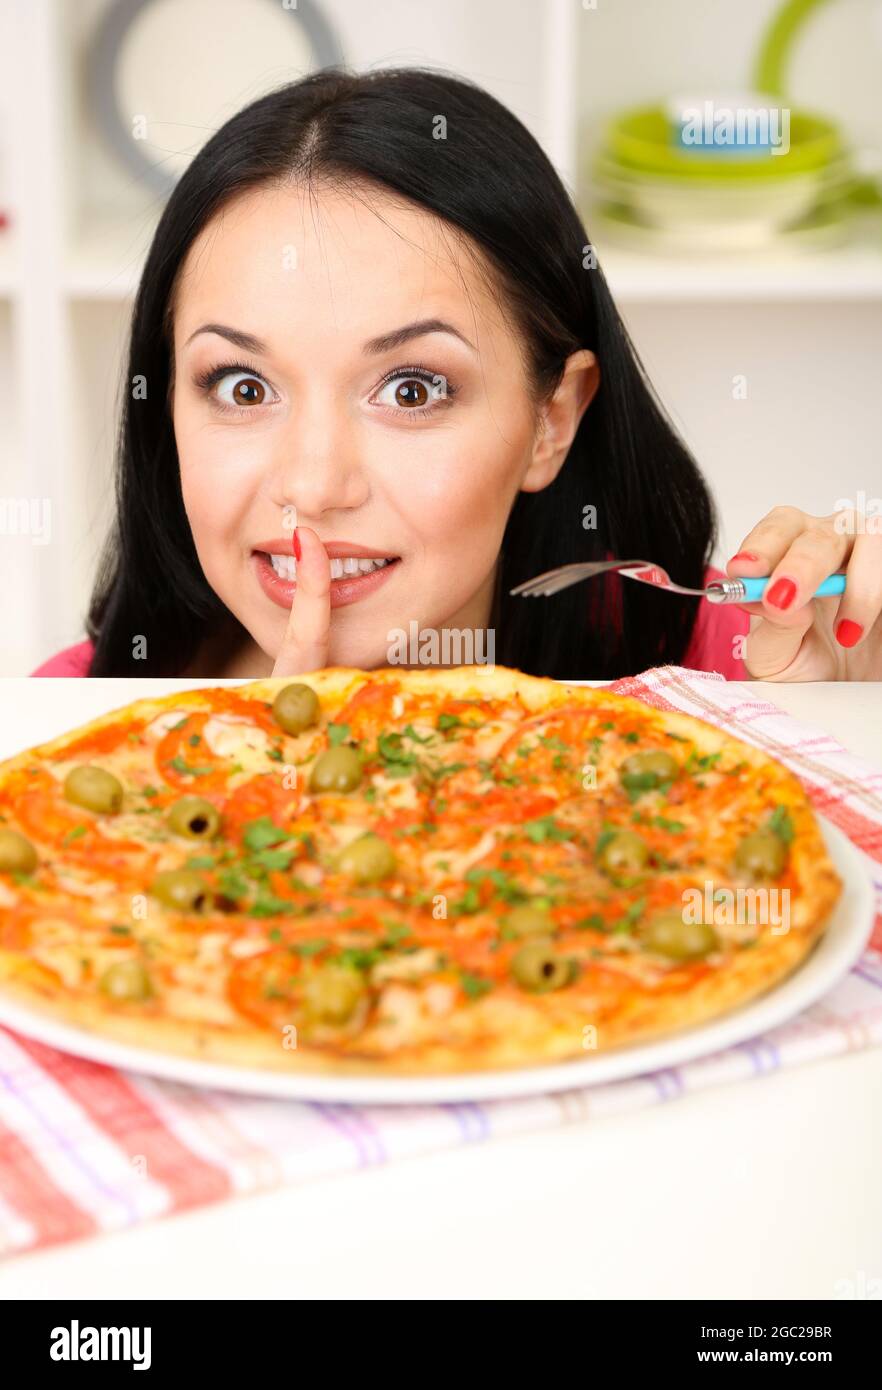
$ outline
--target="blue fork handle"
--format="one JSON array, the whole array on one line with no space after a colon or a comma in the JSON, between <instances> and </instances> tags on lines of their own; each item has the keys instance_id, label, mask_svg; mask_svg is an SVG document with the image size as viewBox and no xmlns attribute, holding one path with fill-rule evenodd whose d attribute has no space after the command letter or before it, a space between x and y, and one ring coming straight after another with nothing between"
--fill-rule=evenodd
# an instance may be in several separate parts
<instances>
[{"instance_id":1,"label":"blue fork handle","mask_svg":"<svg viewBox=\"0 0 882 1390\"><path fill-rule=\"evenodd\" d=\"M846 584L846 576L842 574L834 574L827 577L815 591L813 597L819 597L839 595L845 592ZM769 576L760 578L748 578L740 577L740 582L744 586L745 594L744 601L751 602L760 601L769 582Z\"/></svg>"}]
</instances>

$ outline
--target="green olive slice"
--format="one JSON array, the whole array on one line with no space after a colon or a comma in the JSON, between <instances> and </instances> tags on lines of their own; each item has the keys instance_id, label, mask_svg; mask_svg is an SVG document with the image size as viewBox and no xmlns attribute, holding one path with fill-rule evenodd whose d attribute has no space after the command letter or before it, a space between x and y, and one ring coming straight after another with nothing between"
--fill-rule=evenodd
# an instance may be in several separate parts
<instances>
[{"instance_id":1,"label":"green olive slice","mask_svg":"<svg viewBox=\"0 0 882 1390\"><path fill-rule=\"evenodd\" d=\"M149 892L167 907L182 912L205 913L212 911L215 906L214 894L203 875L196 870L179 869L161 872L153 879Z\"/></svg>"},{"instance_id":2,"label":"green olive slice","mask_svg":"<svg viewBox=\"0 0 882 1390\"><path fill-rule=\"evenodd\" d=\"M529 903L515 905L506 916L505 925L510 933L520 937L548 936L554 931L554 924L548 909Z\"/></svg>"},{"instance_id":3,"label":"green olive slice","mask_svg":"<svg viewBox=\"0 0 882 1390\"><path fill-rule=\"evenodd\" d=\"M622 828L605 841L597 856L600 867L615 881L625 880L638 876L646 866L649 856L648 846L638 833Z\"/></svg>"},{"instance_id":4,"label":"green olive slice","mask_svg":"<svg viewBox=\"0 0 882 1390\"><path fill-rule=\"evenodd\" d=\"M624 788L629 791L640 792L654 789L663 783L673 780L679 771L679 766L675 758L666 750L645 750L633 754L624 760L619 769L619 777Z\"/></svg>"},{"instance_id":5,"label":"green olive slice","mask_svg":"<svg viewBox=\"0 0 882 1390\"><path fill-rule=\"evenodd\" d=\"M36 850L31 842L18 832L6 827L0 827L0 873L14 873L29 874L37 867L38 859Z\"/></svg>"},{"instance_id":6,"label":"green olive slice","mask_svg":"<svg viewBox=\"0 0 882 1390\"><path fill-rule=\"evenodd\" d=\"M358 751L342 744L323 752L317 759L312 769L309 780L310 790L314 792L350 792L358 787L362 779L362 766Z\"/></svg>"},{"instance_id":7,"label":"green olive slice","mask_svg":"<svg viewBox=\"0 0 882 1390\"><path fill-rule=\"evenodd\" d=\"M169 826L176 835L193 840L209 840L215 837L220 827L220 816L215 806L204 798L193 796L184 796L174 803L169 810L167 818Z\"/></svg>"},{"instance_id":8,"label":"green olive slice","mask_svg":"<svg viewBox=\"0 0 882 1390\"><path fill-rule=\"evenodd\" d=\"M734 861L737 872L751 880L773 879L779 877L787 864L788 853L786 845L782 839L772 831L760 830L748 835L741 840L736 850Z\"/></svg>"},{"instance_id":9,"label":"green olive slice","mask_svg":"<svg viewBox=\"0 0 882 1390\"><path fill-rule=\"evenodd\" d=\"M126 959L113 964L106 969L100 978L99 986L103 993L116 1001L142 1001L152 996L154 992L150 977L144 965L136 959Z\"/></svg>"},{"instance_id":10,"label":"green olive slice","mask_svg":"<svg viewBox=\"0 0 882 1390\"><path fill-rule=\"evenodd\" d=\"M287 733L295 735L316 724L318 720L320 707L317 695L311 687L302 683L294 683L284 686L277 694L272 705L272 714L277 724Z\"/></svg>"},{"instance_id":11,"label":"green olive slice","mask_svg":"<svg viewBox=\"0 0 882 1390\"><path fill-rule=\"evenodd\" d=\"M75 767L66 776L63 787L64 796L68 801L91 811L101 814L116 814L121 808L124 791L122 784L115 776L102 768L88 764Z\"/></svg>"},{"instance_id":12,"label":"green olive slice","mask_svg":"<svg viewBox=\"0 0 882 1390\"><path fill-rule=\"evenodd\" d=\"M377 882L389 876L395 870L397 861L393 850L382 837L370 831L350 842L340 853L337 862L338 868L349 876L356 882L362 884Z\"/></svg>"},{"instance_id":13,"label":"green olive slice","mask_svg":"<svg viewBox=\"0 0 882 1390\"><path fill-rule=\"evenodd\" d=\"M345 966L329 964L318 969L307 981L304 991L304 1005L309 1018L316 1022L341 1026L350 1020L367 992L367 986L359 971Z\"/></svg>"},{"instance_id":14,"label":"green olive slice","mask_svg":"<svg viewBox=\"0 0 882 1390\"><path fill-rule=\"evenodd\" d=\"M566 986L574 976L573 961L560 954L548 939L535 939L520 948L512 958L510 968L513 978L524 989L538 993L550 992Z\"/></svg>"},{"instance_id":15,"label":"green olive slice","mask_svg":"<svg viewBox=\"0 0 882 1390\"><path fill-rule=\"evenodd\" d=\"M719 947L719 940L713 928L705 923L684 921L680 913L671 912L660 914L647 923L640 932L640 941L647 950L675 961L688 961L702 958Z\"/></svg>"}]
</instances>

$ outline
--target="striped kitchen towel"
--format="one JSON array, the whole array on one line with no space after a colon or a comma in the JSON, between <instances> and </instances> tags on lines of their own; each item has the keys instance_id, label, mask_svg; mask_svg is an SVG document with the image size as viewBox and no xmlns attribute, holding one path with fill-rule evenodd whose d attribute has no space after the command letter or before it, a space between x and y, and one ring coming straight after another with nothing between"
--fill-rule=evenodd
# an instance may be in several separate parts
<instances>
[{"instance_id":1,"label":"striped kitchen towel","mask_svg":"<svg viewBox=\"0 0 882 1390\"><path fill-rule=\"evenodd\" d=\"M291 1103L184 1086L88 1063L0 1028L0 1251L9 1254L130 1226L147 1219L242 1194L470 1142L554 1126L670 1100L682 1094L882 1043L882 772L852 757L831 736L802 726L764 699L761 686L729 685L721 679L678 668L665 668L617 682L613 688L661 708L681 710L728 729L785 762L802 780L814 804L864 852L876 885L879 913L870 947L848 976L797 1019L749 1042L675 1068L629 1080L556 1095L501 1102L413 1107L378 1107Z\"/></svg>"}]
</instances>

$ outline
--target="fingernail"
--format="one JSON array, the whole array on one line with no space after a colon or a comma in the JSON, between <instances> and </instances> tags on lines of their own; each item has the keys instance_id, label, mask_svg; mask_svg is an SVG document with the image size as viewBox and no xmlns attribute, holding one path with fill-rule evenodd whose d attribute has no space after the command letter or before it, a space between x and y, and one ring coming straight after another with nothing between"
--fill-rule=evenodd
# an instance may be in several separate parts
<instances>
[{"instance_id":1,"label":"fingernail","mask_svg":"<svg viewBox=\"0 0 882 1390\"><path fill-rule=\"evenodd\" d=\"M295 527L292 534L292 539L293 553L295 560L300 561L301 557L301 544L297 528Z\"/></svg>"},{"instance_id":2,"label":"fingernail","mask_svg":"<svg viewBox=\"0 0 882 1390\"><path fill-rule=\"evenodd\" d=\"M863 626L850 619L842 619L837 625L835 634L837 642L845 648L851 648L859 642L863 632Z\"/></svg>"},{"instance_id":3,"label":"fingernail","mask_svg":"<svg viewBox=\"0 0 882 1390\"><path fill-rule=\"evenodd\" d=\"M737 561L742 561L755 562L760 558L755 554L751 552L744 552L742 551L732 556L728 563L733 563Z\"/></svg>"},{"instance_id":4,"label":"fingernail","mask_svg":"<svg viewBox=\"0 0 882 1390\"><path fill-rule=\"evenodd\" d=\"M792 604L797 592L797 584L791 579L783 577L777 579L765 595L767 602L772 606L781 610L786 610Z\"/></svg>"}]
</instances>

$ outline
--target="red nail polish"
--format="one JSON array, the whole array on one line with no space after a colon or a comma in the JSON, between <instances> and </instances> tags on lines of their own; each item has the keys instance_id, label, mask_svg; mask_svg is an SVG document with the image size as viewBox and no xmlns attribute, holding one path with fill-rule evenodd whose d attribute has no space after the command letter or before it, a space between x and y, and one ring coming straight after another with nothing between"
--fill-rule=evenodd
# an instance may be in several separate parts
<instances>
[{"instance_id":1,"label":"red nail polish","mask_svg":"<svg viewBox=\"0 0 882 1390\"><path fill-rule=\"evenodd\" d=\"M732 556L729 562L730 564L739 561L755 562L760 558L755 554L751 552L744 552L742 551Z\"/></svg>"},{"instance_id":2,"label":"red nail polish","mask_svg":"<svg viewBox=\"0 0 882 1390\"><path fill-rule=\"evenodd\" d=\"M797 593L797 587L794 581L785 577L778 578L766 593L765 597L770 605L781 610L785 610L790 607Z\"/></svg>"},{"instance_id":3,"label":"red nail polish","mask_svg":"<svg viewBox=\"0 0 882 1390\"><path fill-rule=\"evenodd\" d=\"M292 534L292 540L293 554L296 561L300 561L301 557L301 544L297 528L295 527Z\"/></svg>"},{"instance_id":4,"label":"red nail polish","mask_svg":"<svg viewBox=\"0 0 882 1390\"><path fill-rule=\"evenodd\" d=\"M850 648L855 646L861 638L863 631L862 625L850 619L842 619L837 625L835 634L837 642L845 648Z\"/></svg>"}]
</instances>

